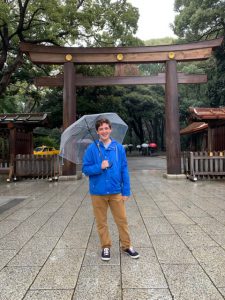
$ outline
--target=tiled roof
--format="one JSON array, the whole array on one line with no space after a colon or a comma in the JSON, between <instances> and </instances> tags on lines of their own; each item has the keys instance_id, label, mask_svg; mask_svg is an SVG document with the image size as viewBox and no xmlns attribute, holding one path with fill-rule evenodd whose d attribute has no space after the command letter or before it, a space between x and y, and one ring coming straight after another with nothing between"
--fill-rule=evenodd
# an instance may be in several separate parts
<instances>
[{"instance_id":1,"label":"tiled roof","mask_svg":"<svg viewBox=\"0 0 225 300\"><path fill-rule=\"evenodd\" d=\"M48 114L46 113L13 113L11 114L0 114L0 124L12 123L21 124L35 124L48 123Z\"/></svg>"},{"instance_id":2,"label":"tiled roof","mask_svg":"<svg viewBox=\"0 0 225 300\"><path fill-rule=\"evenodd\" d=\"M223 108L200 108L190 107L189 110L190 114L192 119L204 120L217 119L225 119L225 107Z\"/></svg>"},{"instance_id":3,"label":"tiled roof","mask_svg":"<svg viewBox=\"0 0 225 300\"><path fill-rule=\"evenodd\" d=\"M180 130L180 134L183 135L196 133L206 130L208 128L208 124L204 122L194 122L190 124L186 127Z\"/></svg>"}]
</instances>

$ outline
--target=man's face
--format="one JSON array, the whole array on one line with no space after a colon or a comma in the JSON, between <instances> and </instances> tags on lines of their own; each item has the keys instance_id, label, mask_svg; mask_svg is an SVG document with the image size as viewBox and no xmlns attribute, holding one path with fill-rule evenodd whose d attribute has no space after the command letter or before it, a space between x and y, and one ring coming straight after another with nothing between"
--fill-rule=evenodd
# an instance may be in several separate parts
<instances>
[{"instance_id":1,"label":"man's face","mask_svg":"<svg viewBox=\"0 0 225 300\"><path fill-rule=\"evenodd\" d=\"M104 123L98 128L97 133L98 134L101 141L106 142L110 139L110 135L112 131L107 123Z\"/></svg>"}]
</instances>

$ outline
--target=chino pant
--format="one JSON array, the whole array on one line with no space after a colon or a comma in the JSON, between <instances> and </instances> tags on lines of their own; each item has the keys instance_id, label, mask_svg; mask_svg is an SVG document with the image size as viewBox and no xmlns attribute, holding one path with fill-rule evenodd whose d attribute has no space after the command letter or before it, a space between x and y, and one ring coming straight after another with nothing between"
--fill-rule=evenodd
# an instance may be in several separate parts
<instances>
[{"instance_id":1,"label":"chino pant","mask_svg":"<svg viewBox=\"0 0 225 300\"><path fill-rule=\"evenodd\" d=\"M122 249L126 249L131 246L130 241L130 237L129 233L124 200L122 198L121 194L112 194L110 195L102 195L104 196L91 195L94 213L96 220L97 228L100 240L101 246L103 248L107 247L110 248L112 244L107 221L107 213L109 206L118 229Z\"/></svg>"}]
</instances>

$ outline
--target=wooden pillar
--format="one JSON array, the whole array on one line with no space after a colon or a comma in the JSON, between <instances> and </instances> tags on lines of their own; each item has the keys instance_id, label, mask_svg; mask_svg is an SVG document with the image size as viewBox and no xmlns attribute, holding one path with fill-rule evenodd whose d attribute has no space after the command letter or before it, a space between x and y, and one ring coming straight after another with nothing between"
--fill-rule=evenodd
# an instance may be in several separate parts
<instances>
[{"instance_id":1,"label":"wooden pillar","mask_svg":"<svg viewBox=\"0 0 225 300\"><path fill-rule=\"evenodd\" d=\"M9 146L10 160L10 164L11 166L14 162L14 161L16 154L16 128L13 123L9 123L7 127L10 129L9 132Z\"/></svg>"},{"instance_id":2,"label":"wooden pillar","mask_svg":"<svg viewBox=\"0 0 225 300\"><path fill-rule=\"evenodd\" d=\"M212 123L210 122L208 122L208 148L207 150L211 152L212 151L214 150L212 146L213 144L213 140L212 127Z\"/></svg>"},{"instance_id":3,"label":"wooden pillar","mask_svg":"<svg viewBox=\"0 0 225 300\"><path fill-rule=\"evenodd\" d=\"M176 60L170 60L166 62L166 102L165 106L166 122L166 142L167 164L167 174L181 174L181 160L180 139L179 113L178 100L178 89L177 70L176 68L177 64Z\"/></svg>"},{"instance_id":4,"label":"wooden pillar","mask_svg":"<svg viewBox=\"0 0 225 300\"><path fill-rule=\"evenodd\" d=\"M64 130L74 122L75 122L76 118L76 90L74 82L75 82L75 68L73 62L68 62L64 63L64 79L63 100L63 128ZM76 165L66 160L64 160L63 173L63 175L72 175L76 174Z\"/></svg>"}]
</instances>

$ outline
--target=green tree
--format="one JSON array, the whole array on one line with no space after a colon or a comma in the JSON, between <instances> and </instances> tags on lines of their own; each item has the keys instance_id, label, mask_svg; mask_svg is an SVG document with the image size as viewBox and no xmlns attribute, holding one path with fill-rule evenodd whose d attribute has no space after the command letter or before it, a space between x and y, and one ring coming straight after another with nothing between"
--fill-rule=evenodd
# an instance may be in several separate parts
<instances>
[{"instance_id":1,"label":"green tree","mask_svg":"<svg viewBox=\"0 0 225 300\"><path fill-rule=\"evenodd\" d=\"M162 132L160 124L163 124L162 120L164 119L164 91L162 87L158 86L154 87L140 86L129 86L125 88L126 92L122 96L123 105L126 110L126 115L125 119L135 134L140 144L147 140L154 141L156 142L161 141L160 137L164 129L164 125Z\"/></svg>"},{"instance_id":2,"label":"green tree","mask_svg":"<svg viewBox=\"0 0 225 300\"><path fill-rule=\"evenodd\" d=\"M181 41L191 41L211 39L221 36L225 36L225 4L224 0L175 0L174 8L177 13L173 27L175 33L180 37ZM225 40L222 44L214 53L214 57L210 59L203 65L207 75L208 75L208 79L207 90L205 94L208 100L205 99L209 106L216 107L225 105Z\"/></svg>"},{"instance_id":3,"label":"green tree","mask_svg":"<svg viewBox=\"0 0 225 300\"><path fill-rule=\"evenodd\" d=\"M52 128L59 128L62 126L63 120L63 93L62 89L58 88L56 88L52 90L50 89L44 89L44 94L41 99L39 105L40 105L37 110L43 112L48 112L50 113L51 125Z\"/></svg>"},{"instance_id":4,"label":"green tree","mask_svg":"<svg viewBox=\"0 0 225 300\"><path fill-rule=\"evenodd\" d=\"M117 89L116 87L112 87L108 86L109 87L101 87L85 88L81 88L77 90L78 100L77 105L77 109L79 116L81 116L85 114L107 112L114 111L121 112L122 109L121 104L121 100L119 96L116 91Z\"/></svg>"},{"instance_id":5,"label":"green tree","mask_svg":"<svg viewBox=\"0 0 225 300\"><path fill-rule=\"evenodd\" d=\"M174 44L176 43L176 39L175 39L171 37L165 37L163 38L151 39L144 41L144 44L147 46L152 46L165 45Z\"/></svg>"},{"instance_id":6,"label":"green tree","mask_svg":"<svg viewBox=\"0 0 225 300\"><path fill-rule=\"evenodd\" d=\"M2 96L11 81L12 75L23 65L23 55L19 49L19 42L26 42L38 44L42 43L50 45L60 45L95 46L112 46L129 44L134 42L133 35L137 31L138 10L125 0L67 0L63 1L55 0L48 1L44 0L0 0L0 96Z\"/></svg>"},{"instance_id":7,"label":"green tree","mask_svg":"<svg viewBox=\"0 0 225 300\"><path fill-rule=\"evenodd\" d=\"M194 40L215 38L216 37L225 35L225 15L224 0L175 0L174 8L177 13L174 24L173 29L175 34L182 38L186 40Z\"/></svg>"}]
</instances>

